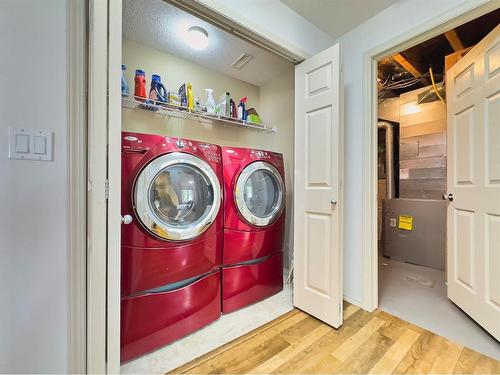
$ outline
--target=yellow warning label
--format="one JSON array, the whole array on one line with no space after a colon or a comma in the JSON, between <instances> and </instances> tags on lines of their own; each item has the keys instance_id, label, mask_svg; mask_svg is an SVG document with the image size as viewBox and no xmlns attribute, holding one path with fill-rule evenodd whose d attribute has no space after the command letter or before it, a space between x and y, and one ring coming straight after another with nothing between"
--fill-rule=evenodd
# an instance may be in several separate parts
<instances>
[{"instance_id":1,"label":"yellow warning label","mask_svg":"<svg viewBox=\"0 0 500 375\"><path fill-rule=\"evenodd\" d=\"M408 215L400 215L399 218L399 229L403 229L406 230L411 231L413 227L413 217Z\"/></svg>"}]
</instances>

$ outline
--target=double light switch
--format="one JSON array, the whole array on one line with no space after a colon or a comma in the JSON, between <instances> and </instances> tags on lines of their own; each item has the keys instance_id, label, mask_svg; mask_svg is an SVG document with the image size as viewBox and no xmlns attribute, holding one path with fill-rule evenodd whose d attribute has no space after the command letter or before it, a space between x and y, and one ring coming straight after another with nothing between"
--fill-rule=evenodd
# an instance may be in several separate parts
<instances>
[{"instance_id":1,"label":"double light switch","mask_svg":"<svg viewBox=\"0 0 500 375\"><path fill-rule=\"evenodd\" d=\"M36 130L22 129L17 129L9 128L9 159L41 160L49 161L53 160L53 133Z\"/></svg>"}]
</instances>

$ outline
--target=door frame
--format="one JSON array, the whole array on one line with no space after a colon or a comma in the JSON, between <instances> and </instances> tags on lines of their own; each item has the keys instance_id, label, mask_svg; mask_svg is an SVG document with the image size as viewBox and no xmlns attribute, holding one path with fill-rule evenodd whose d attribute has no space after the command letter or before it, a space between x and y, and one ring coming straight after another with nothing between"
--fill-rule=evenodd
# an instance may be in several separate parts
<instances>
[{"instance_id":1,"label":"door frame","mask_svg":"<svg viewBox=\"0 0 500 375\"><path fill-rule=\"evenodd\" d=\"M66 15L67 33L67 82L68 98L67 103L68 149L68 223L69 227L68 238L68 265L69 269L68 278L69 323L68 346L68 373L85 373L87 368L87 353L86 349L87 335L86 287L87 277L87 143L87 84L88 32L87 24L88 16L88 0L79 0L68 2Z\"/></svg>"},{"instance_id":2,"label":"door frame","mask_svg":"<svg viewBox=\"0 0 500 375\"><path fill-rule=\"evenodd\" d=\"M363 210L366 214L363 219L362 247L363 263L363 291L362 308L368 311L372 311L378 308L378 249L377 226L377 133L378 111L377 88L375 84L377 75L377 61L413 46L490 12L498 8L499 4L498 0L474 0L468 2L448 13L437 15L427 22L399 35L393 39L381 44L365 53L363 57L363 122L363 166L362 170Z\"/></svg>"}]
</instances>

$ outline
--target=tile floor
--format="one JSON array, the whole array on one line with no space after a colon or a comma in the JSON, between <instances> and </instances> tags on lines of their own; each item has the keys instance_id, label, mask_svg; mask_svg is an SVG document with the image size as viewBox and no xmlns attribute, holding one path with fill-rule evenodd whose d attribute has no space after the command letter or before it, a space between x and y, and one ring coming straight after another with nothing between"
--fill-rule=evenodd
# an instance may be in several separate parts
<instances>
[{"instance_id":1,"label":"tile floor","mask_svg":"<svg viewBox=\"0 0 500 375\"><path fill-rule=\"evenodd\" d=\"M261 302L227 315L223 315L220 319L206 327L161 349L129 362L121 366L121 373L162 374L174 369L239 337L267 323L292 310L292 288L291 284L285 284L283 291Z\"/></svg>"},{"instance_id":2,"label":"tile floor","mask_svg":"<svg viewBox=\"0 0 500 375\"><path fill-rule=\"evenodd\" d=\"M398 317L488 356L500 360L500 343L491 336L446 297L445 273L438 270L391 260L386 258L380 258L379 265L379 308Z\"/></svg>"}]
</instances>

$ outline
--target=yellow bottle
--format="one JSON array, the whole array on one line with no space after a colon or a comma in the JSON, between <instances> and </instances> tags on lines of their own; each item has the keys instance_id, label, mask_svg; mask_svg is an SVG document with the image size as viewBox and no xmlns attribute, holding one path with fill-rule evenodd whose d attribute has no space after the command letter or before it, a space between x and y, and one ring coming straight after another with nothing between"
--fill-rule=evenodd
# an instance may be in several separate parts
<instances>
[{"instance_id":1,"label":"yellow bottle","mask_svg":"<svg viewBox=\"0 0 500 375\"><path fill-rule=\"evenodd\" d=\"M194 109L194 99L193 95L192 84L191 83L187 83L187 105L190 110Z\"/></svg>"}]
</instances>

